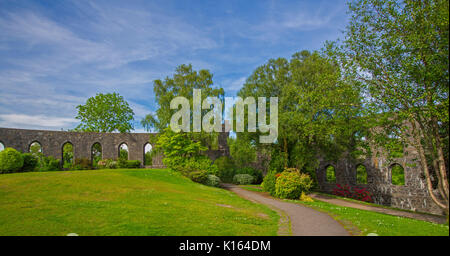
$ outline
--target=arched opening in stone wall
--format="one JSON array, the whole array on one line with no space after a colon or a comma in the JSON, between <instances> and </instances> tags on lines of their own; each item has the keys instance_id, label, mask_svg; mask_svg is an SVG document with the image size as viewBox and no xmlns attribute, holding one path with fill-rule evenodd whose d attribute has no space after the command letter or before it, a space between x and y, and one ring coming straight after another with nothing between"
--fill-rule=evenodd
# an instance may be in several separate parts
<instances>
[{"instance_id":1,"label":"arched opening in stone wall","mask_svg":"<svg viewBox=\"0 0 450 256\"><path fill-rule=\"evenodd\" d=\"M336 175L334 166L330 165L326 168L326 181L329 183L336 183Z\"/></svg>"},{"instance_id":2,"label":"arched opening in stone wall","mask_svg":"<svg viewBox=\"0 0 450 256\"><path fill-rule=\"evenodd\" d=\"M358 184L367 184L367 172L366 168L363 164L359 164L356 169L356 180Z\"/></svg>"},{"instance_id":3,"label":"arched opening in stone wall","mask_svg":"<svg viewBox=\"0 0 450 256\"><path fill-rule=\"evenodd\" d=\"M97 142L93 144L91 148L91 160L93 165L96 166L99 161L102 160L102 147L100 143L98 142Z\"/></svg>"},{"instance_id":4,"label":"arched opening in stone wall","mask_svg":"<svg viewBox=\"0 0 450 256\"><path fill-rule=\"evenodd\" d=\"M401 165L396 163L396 164L391 165L391 169L390 167L391 173L391 183L394 185L402 186L405 185L405 178L404 169Z\"/></svg>"},{"instance_id":5,"label":"arched opening in stone wall","mask_svg":"<svg viewBox=\"0 0 450 256\"><path fill-rule=\"evenodd\" d=\"M5 144L4 146L3 142L0 141L0 151L3 151L5 148Z\"/></svg>"},{"instance_id":6,"label":"arched opening in stone wall","mask_svg":"<svg viewBox=\"0 0 450 256\"><path fill-rule=\"evenodd\" d=\"M152 146L150 143L146 143L144 146L144 166L151 166L152 164L152 158L151 154Z\"/></svg>"},{"instance_id":7,"label":"arched opening in stone wall","mask_svg":"<svg viewBox=\"0 0 450 256\"><path fill-rule=\"evenodd\" d=\"M73 145L71 142L67 142L63 144L62 151L62 158L63 168L71 168L73 164L74 158L74 152Z\"/></svg>"},{"instance_id":8,"label":"arched opening in stone wall","mask_svg":"<svg viewBox=\"0 0 450 256\"><path fill-rule=\"evenodd\" d=\"M39 153L43 153L42 146L38 141L36 141L32 142L29 146L29 147L28 151L33 154L36 155L41 154Z\"/></svg>"},{"instance_id":9,"label":"arched opening in stone wall","mask_svg":"<svg viewBox=\"0 0 450 256\"><path fill-rule=\"evenodd\" d=\"M121 143L119 146L118 155L119 159L123 159L128 160L129 154L129 152L128 147L126 143Z\"/></svg>"}]
</instances>

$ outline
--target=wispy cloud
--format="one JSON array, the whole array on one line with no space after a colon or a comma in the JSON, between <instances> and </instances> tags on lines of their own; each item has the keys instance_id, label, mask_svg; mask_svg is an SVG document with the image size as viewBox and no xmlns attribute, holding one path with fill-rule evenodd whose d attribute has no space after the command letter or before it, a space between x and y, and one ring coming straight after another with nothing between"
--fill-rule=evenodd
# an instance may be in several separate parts
<instances>
[{"instance_id":1,"label":"wispy cloud","mask_svg":"<svg viewBox=\"0 0 450 256\"><path fill-rule=\"evenodd\" d=\"M195 69L209 69L214 75L214 81L231 94L237 92L254 69L269 58L282 56L286 57L298 50L315 47L324 39L334 39L337 21L341 19L342 5L328 2L321 3L287 2L281 3L268 1L244 2L235 3L231 1L217 2L213 5L178 2L144 2L131 4L126 1L72 1L42 4L38 2L19 5L5 1L0 2L0 126L38 128L73 128L76 124L73 118L76 114L76 106L97 93L117 92L124 96L136 113L136 124L146 114L155 110L156 106L153 93L153 81L171 75L179 64L193 63ZM311 37L311 30L322 36ZM327 38L328 32L333 34L331 38Z\"/></svg>"}]
</instances>

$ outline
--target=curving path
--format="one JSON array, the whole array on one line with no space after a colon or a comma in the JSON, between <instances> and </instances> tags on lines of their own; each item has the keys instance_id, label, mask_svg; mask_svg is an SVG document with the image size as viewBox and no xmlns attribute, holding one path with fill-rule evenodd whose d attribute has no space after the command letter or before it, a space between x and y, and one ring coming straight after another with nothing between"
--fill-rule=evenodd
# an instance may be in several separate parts
<instances>
[{"instance_id":1,"label":"curving path","mask_svg":"<svg viewBox=\"0 0 450 256\"><path fill-rule=\"evenodd\" d=\"M350 234L344 229L342 225L326 214L298 204L291 203L265 196L262 194L255 192L246 190L232 184L223 184L224 188L236 193L240 196L249 200L264 204L277 211L281 216L279 235L288 235L286 228L283 228L283 221L286 226L286 220L282 220L287 217L289 220L290 218L292 235L297 236L349 236Z\"/></svg>"}]
</instances>

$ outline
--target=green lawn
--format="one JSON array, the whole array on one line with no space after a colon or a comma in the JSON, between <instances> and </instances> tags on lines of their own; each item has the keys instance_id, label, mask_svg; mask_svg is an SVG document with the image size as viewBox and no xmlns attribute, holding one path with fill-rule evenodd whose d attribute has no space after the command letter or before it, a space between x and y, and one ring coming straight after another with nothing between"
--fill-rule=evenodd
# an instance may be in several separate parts
<instances>
[{"instance_id":1,"label":"green lawn","mask_svg":"<svg viewBox=\"0 0 450 256\"><path fill-rule=\"evenodd\" d=\"M424 221L400 217L379 213L347 207L338 206L333 204L315 200L314 202L303 202L296 200L285 200L287 201L304 205L323 212L327 213L342 224L342 225L354 235L366 235L370 233L374 233L380 236L449 236L449 226L436 224ZM241 185L242 188L252 191L262 192L261 186L257 185Z\"/></svg>"},{"instance_id":2,"label":"green lawn","mask_svg":"<svg viewBox=\"0 0 450 256\"><path fill-rule=\"evenodd\" d=\"M76 233L80 235L232 235L276 235L279 216L267 207L247 201L228 191L194 183L178 174L168 170L136 170L105 170L21 173L0 175L0 235L65 235L69 233Z\"/></svg>"}]
</instances>

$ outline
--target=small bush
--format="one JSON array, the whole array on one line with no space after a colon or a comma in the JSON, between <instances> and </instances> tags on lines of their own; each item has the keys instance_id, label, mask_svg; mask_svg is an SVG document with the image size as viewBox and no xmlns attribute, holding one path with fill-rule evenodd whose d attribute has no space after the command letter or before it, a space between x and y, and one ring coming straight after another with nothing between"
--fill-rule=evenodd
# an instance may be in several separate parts
<instances>
[{"instance_id":1,"label":"small bush","mask_svg":"<svg viewBox=\"0 0 450 256\"><path fill-rule=\"evenodd\" d=\"M128 166L128 160L124 158L119 157L117 161L117 164L118 168L127 168Z\"/></svg>"},{"instance_id":2,"label":"small bush","mask_svg":"<svg viewBox=\"0 0 450 256\"><path fill-rule=\"evenodd\" d=\"M345 197L366 202L372 202L372 194L364 188L352 187L348 185L343 185L337 184L333 191L333 194L337 196Z\"/></svg>"},{"instance_id":3,"label":"small bush","mask_svg":"<svg viewBox=\"0 0 450 256\"><path fill-rule=\"evenodd\" d=\"M75 158L73 169L78 170L85 170L92 169L92 165L90 160L86 158L77 158L76 160Z\"/></svg>"},{"instance_id":4,"label":"small bush","mask_svg":"<svg viewBox=\"0 0 450 256\"><path fill-rule=\"evenodd\" d=\"M254 177L254 179L253 183L259 184L260 183L264 180L263 179L262 171L256 169L251 167L244 167L242 168L236 169L235 175L236 174L248 174Z\"/></svg>"},{"instance_id":5,"label":"small bush","mask_svg":"<svg viewBox=\"0 0 450 256\"><path fill-rule=\"evenodd\" d=\"M251 184L253 183L255 179L252 175L246 174L236 174L233 178L233 183L235 184L244 185Z\"/></svg>"},{"instance_id":6,"label":"small bush","mask_svg":"<svg viewBox=\"0 0 450 256\"><path fill-rule=\"evenodd\" d=\"M207 178L206 185L215 187L219 187L221 182L220 178L214 175L210 175L212 174L208 175L207 174Z\"/></svg>"},{"instance_id":7,"label":"small bush","mask_svg":"<svg viewBox=\"0 0 450 256\"><path fill-rule=\"evenodd\" d=\"M235 167L234 163L231 158L230 158L226 156L224 156L217 158L214 162L215 166L216 164L218 169L218 174L217 174L220 179L225 182L232 182L235 174Z\"/></svg>"},{"instance_id":8,"label":"small bush","mask_svg":"<svg viewBox=\"0 0 450 256\"><path fill-rule=\"evenodd\" d=\"M276 176L277 173L276 170L272 170L268 172L264 178L262 185L264 191L269 192L270 195L275 196L275 186L277 177Z\"/></svg>"},{"instance_id":9,"label":"small bush","mask_svg":"<svg viewBox=\"0 0 450 256\"><path fill-rule=\"evenodd\" d=\"M118 166L118 162L114 160L110 159L106 162L106 168L111 169L116 169Z\"/></svg>"},{"instance_id":10,"label":"small bush","mask_svg":"<svg viewBox=\"0 0 450 256\"><path fill-rule=\"evenodd\" d=\"M7 148L0 152L0 173L9 173L16 172L20 171L23 166L24 162L24 160L22 154L16 150L12 148Z\"/></svg>"},{"instance_id":11,"label":"small bush","mask_svg":"<svg viewBox=\"0 0 450 256\"><path fill-rule=\"evenodd\" d=\"M300 197L300 201L307 202L314 202L314 200L304 192L302 192Z\"/></svg>"},{"instance_id":12,"label":"small bush","mask_svg":"<svg viewBox=\"0 0 450 256\"><path fill-rule=\"evenodd\" d=\"M141 166L141 162L138 160L127 160L127 168L140 168Z\"/></svg>"},{"instance_id":13,"label":"small bush","mask_svg":"<svg viewBox=\"0 0 450 256\"><path fill-rule=\"evenodd\" d=\"M299 199L302 192L306 193L311 189L312 181L309 175L301 173L295 168L289 168L282 172L280 176L277 178L275 186L275 193L277 197L285 199Z\"/></svg>"},{"instance_id":14,"label":"small bush","mask_svg":"<svg viewBox=\"0 0 450 256\"><path fill-rule=\"evenodd\" d=\"M24 165L23 163L22 171L26 171L24 172L30 171L34 171L38 165L38 161L39 161L38 157L34 155L31 153L23 153L22 156L24 160Z\"/></svg>"},{"instance_id":15,"label":"small bush","mask_svg":"<svg viewBox=\"0 0 450 256\"><path fill-rule=\"evenodd\" d=\"M188 173L187 177L193 181L198 183L205 184L207 184L206 183L208 179L208 175L206 171L193 171L189 173Z\"/></svg>"},{"instance_id":16,"label":"small bush","mask_svg":"<svg viewBox=\"0 0 450 256\"><path fill-rule=\"evenodd\" d=\"M60 160L58 159L53 158L55 157L49 156L50 157L41 156L39 159L38 170L41 171L56 171L60 170Z\"/></svg>"}]
</instances>

